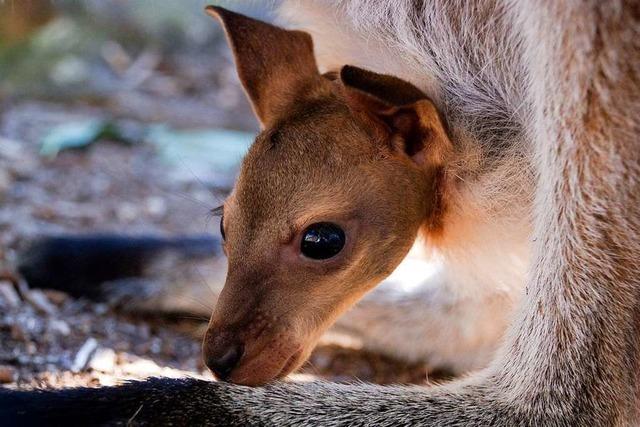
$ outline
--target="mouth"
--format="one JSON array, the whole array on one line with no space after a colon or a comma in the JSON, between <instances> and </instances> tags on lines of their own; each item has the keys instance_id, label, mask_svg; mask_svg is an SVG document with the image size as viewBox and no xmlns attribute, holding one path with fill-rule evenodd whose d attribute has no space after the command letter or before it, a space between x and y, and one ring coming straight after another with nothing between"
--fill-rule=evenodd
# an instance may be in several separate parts
<instances>
[{"instance_id":1,"label":"mouth","mask_svg":"<svg viewBox=\"0 0 640 427\"><path fill-rule=\"evenodd\" d=\"M252 357L248 358L243 358L240 362L230 374L227 381L237 384L251 386L258 386L263 385L277 379L281 379L285 377L300 366L304 361L304 348L301 346L295 346L293 351L284 351L281 349L264 349L260 351Z\"/></svg>"}]
</instances>

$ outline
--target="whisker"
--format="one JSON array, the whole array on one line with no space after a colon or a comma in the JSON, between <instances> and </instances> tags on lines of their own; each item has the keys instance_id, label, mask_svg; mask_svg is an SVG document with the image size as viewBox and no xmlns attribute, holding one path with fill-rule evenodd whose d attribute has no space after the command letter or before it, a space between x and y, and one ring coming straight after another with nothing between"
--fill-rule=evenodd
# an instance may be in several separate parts
<instances>
[{"instance_id":1,"label":"whisker","mask_svg":"<svg viewBox=\"0 0 640 427\"><path fill-rule=\"evenodd\" d=\"M196 271L202 282L211 292L216 298L216 302L219 296L219 292L217 292L214 286L210 284L206 277L202 272L200 269L196 268ZM214 307L210 307L212 311Z\"/></svg>"},{"instance_id":2,"label":"whisker","mask_svg":"<svg viewBox=\"0 0 640 427\"><path fill-rule=\"evenodd\" d=\"M205 316L199 315L201 316L196 315L182 314L176 314L175 317L176 319L185 320L194 320L208 322L209 318Z\"/></svg>"},{"instance_id":3,"label":"whisker","mask_svg":"<svg viewBox=\"0 0 640 427\"><path fill-rule=\"evenodd\" d=\"M198 305L202 308L206 310L207 312L212 313L214 309L214 306L206 303L194 297L188 296L184 296L183 298L188 300Z\"/></svg>"},{"instance_id":4,"label":"whisker","mask_svg":"<svg viewBox=\"0 0 640 427\"><path fill-rule=\"evenodd\" d=\"M183 157L178 159L178 160L189 172L194 178L196 182L200 184L216 201L216 202L221 203L222 201L220 197L216 192L211 190L211 189L202 179L197 176L193 170L186 162Z\"/></svg>"},{"instance_id":5,"label":"whisker","mask_svg":"<svg viewBox=\"0 0 640 427\"><path fill-rule=\"evenodd\" d=\"M164 188L160 185L156 185L155 189L163 193L168 196L173 197L180 197L180 198L193 203L200 206L208 211L212 209L210 204L199 199L189 195L183 191L175 190L169 190ZM101 171L108 175L117 182L119 178L117 168L110 169L106 168ZM127 172L122 167L120 170L120 175L121 175ZM211 191L209 194L213 195L217 198Z\"/></svg>"}]
</instances>

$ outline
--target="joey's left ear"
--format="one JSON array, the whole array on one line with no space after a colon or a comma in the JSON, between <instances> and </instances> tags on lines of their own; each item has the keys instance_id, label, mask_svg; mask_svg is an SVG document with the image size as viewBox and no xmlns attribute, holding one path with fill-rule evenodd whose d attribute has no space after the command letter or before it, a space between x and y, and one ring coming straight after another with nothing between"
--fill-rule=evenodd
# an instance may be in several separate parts
<instances>
[{"instance_id":1,"label":"joey's left ear","mask_svg":"<svg viewBox=\"0 0 640 427\"><path fill-rule=\"evenodd\" d=\"M404 153L420 166L429 167L443 165L452 149L451 143L439 114L434 105L424 93L410 83L395 77L376 73L352 66L344 66L340 72L340 79L343 85L345 97L352 111L372 125L377 135L389 141L394 150Z\"/></svg>"},{"instance_id":2,"label":"joey's left ear","mask_svg":"<svg viewBox=\"0 0 640 427\"><path fill-rule=\"evenodd\" d=\"M219 19L224 29L233 52L239 77L257 116L263 127L267 127L272 123L286 116L301 103L305 102L319 82L323 81L318 71L313 50L313 43L310 35L301 31L286 30L264 22L244 16L217 6L208 6L206 10L208 14Z\"/></svg>"}]
</instances>

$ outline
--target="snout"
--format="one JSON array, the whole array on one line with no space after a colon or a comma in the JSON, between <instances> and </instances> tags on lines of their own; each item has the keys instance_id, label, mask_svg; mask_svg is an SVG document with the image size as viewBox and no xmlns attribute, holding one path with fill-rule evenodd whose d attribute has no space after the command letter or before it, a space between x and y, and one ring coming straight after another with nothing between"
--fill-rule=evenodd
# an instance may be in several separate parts
<instances>
[{"instance_id":1,"label":"snout","mask_svg":"<svg viewBox=\"0 0 640 427\"><path fill-rule=\"evenodd\" d=\"M256 337L246 333L254 328L248 327L241 330L210 325L203 342L203 358L206 365L219 380L252 386L264 384L268 382L285 376L300 366L308 355L303 345L297 340L286 332L264 331Z\"/></svg>"}]
</instances>

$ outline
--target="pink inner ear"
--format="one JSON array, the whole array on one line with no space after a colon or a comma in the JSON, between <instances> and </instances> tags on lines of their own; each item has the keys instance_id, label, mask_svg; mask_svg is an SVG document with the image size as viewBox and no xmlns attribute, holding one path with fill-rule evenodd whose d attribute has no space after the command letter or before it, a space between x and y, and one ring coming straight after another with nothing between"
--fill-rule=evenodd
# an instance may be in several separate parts
<instances>
[{"instance_id":1,"label":"pink inner ear","mask_svg":"<svg viewBox=\"0 0 640 427\"><path fill-rule=\"evenodd\" d=\"M393 108L381 116L389 128L392 134L397 136L402 142L402 147L395 148L401 148L404 153L413 159L416 163L420 163L426 159L424 153L427 148L427 143L432 136L431 129L423 127L417 112L410 106L407 107Z\"/></svg>"},{"instance_id":2,"label":"pink inner ear","mask_svg":"<svg viewBox=\"0 0 640 427\"><path fill-rule=\"evenodd\" d=\"M347 102L354 113L366 122L364 123L376 138L388 142L392 149L399 153L403 153L410 157L415 163L422 164L427 160L426 151L428 139L432 136L430 128L423 128L417 113L411 106L401 107L390 106L379 99L357 89L346 87L345 92Z\"/></svg>"},{"instance_id":3,"label":"pink inner ear","mask_svg":"<svg viewBox=\"0 0 640 427\"><path fill-rule=\"evenodd\" d=\"M346 102L353 114L363 122L368 130L376 140L388 140L392 133L390 126L381 117L382 112L389 110L390 106L383 103L383 102L367 93L351 87L342 85L341 89L345 97Z\"/></svg>"},{"instance_id":4,"label":"pink inner ear","mask_svg":"<svg viewBox=\"0 0 640 427\"><path fill-rule=\"evenodd\" d=\"M361 118L375 139L385 141L395 152L408 156L415 163L424 166L442 164L451 146L438 113L432 103L416 88L409 84L393 77L380 75L352 67L345 66L341 72L342 86L347 103L355 115ZM395 104L377 96L368 90L376 88L376 93L388 94L397 88L396 101L400 98L411 100L405 104Z\"/></svg>"}]
</instances>

